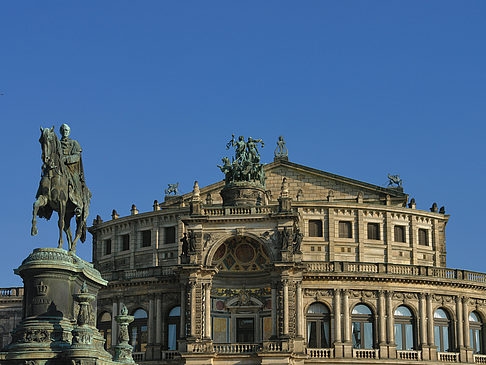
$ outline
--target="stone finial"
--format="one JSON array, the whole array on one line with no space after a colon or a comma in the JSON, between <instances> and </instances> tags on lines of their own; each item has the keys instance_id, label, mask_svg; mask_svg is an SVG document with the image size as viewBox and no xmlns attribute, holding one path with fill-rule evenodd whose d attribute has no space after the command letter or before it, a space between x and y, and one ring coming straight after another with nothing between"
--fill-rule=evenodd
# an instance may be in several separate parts
<instances>
[{"instance_id":1,"label":"stone finial","mask_svg":"<svg viewBox=\"0 0 486 365\"><path fill-rule=\"evenodd\" d=\"M98 214L94 220L93 218L93 225L97 225L103 223L103 220L102 219Z\"/></svg>"},{"instance_id":2,"label":"stone finial","mask_svg":"<svg viewBox=\"0 0 486 365\"><path fill-rule=\"evenodd\" d=\"M358 192L357 197L357 203L363 203L363 192L359 191L361 192Z\"/></svg>"},{"instance_id":3,"label":"stone finial","mask_svg":"<svg viewBox=\"0 0 486 365\"><path fill-rule=\"evenodd\" d=\"M285 146L285 142L283 138L283 136L279 136L277 143L277 147L274 154L274 160L284 160L288 161L288 151L286 147Z\"/></svg>"},{"instance_id":4,"label":"stone finial","mask_svg":"<svg viewBox=\"0 0 486 365\"><path fill-rule=\"evenodd\" d=\"M112 220L118 219L119 217L119 216L116 210L114 209L113 209L111 217L112 217Z\"/></svg>"},{"instance_id":5,"label":"stone finial","mask_svg":"<svg viewBox=\"0 0 486 365\"><path fill-rule=\"evenodd\" d=\"M200 190L199 185L197 179L194 183L193 190L193 201L199 201L200 199Z\"/></svg>"},{"instance_id":6,"label":"stone finial","mask_svg":"<svg viewBox=\"0 0 486 365\"><path fill-rule=\"evenodd\" d=\"M154 200L153 207L153 211L157 211L161 209L160 208L159 204L157 200Z\"/></svg>"},{"instance_id":7,"label":"stone finial","mask_svg":"<svg viewBox=\"0 0 486 365\"><path fill-rule=\"evenodd\" d=\"M439 213L441 214L445 214L445 206L443 206L439 209Z\"/></svg>"},{"instance_id":8,"label":"stone finial","mask_svg":"<svg viewBox=\"0 0 486 365\"><path fill-rule=\"evenodd\" d=\"M412 209L416 209L416 203L414 198L413 197L410 201L410 202L408 206L408 207Z\"/></svg>"},{"instance_id":9,"label":"stone finial","mask_svg":"<svg viewBox=\"0 0 486 365\"><path fill-rule=\"evenodd\" d=\"M388 193L385 198L385 204L387 205L391 205L391 197Z\"/></svg>"},{"instance_id":10,"label":"stone finial","mask_svg":"<svg viewBox=\"0 0 486 365\"><path fill-rule=\"evenodd\" d=\"M432 212L437 213L438 211L438 207L436 202L434 202L431 207L430 210Z\"/></svg>"},{"instance_id":11,"label":"stone finial","mask_svg":"<svg viewBox=\"0 0 486 365\"><path fill-rule=\"evenodd\" d=\"M328 202L330 202L334 201L334 192L331 188L328 192L327 198Z\"/></svg>"},{"instance_id":12,"label":"stone finial","mask_svg":"<svg viewBox=\"0 0 486 365\"><path fill-rule=\"evenodd\" d=\"M213 203L213 202L212 198L211 193L208 192L206 196L206 204L208 205L212 205Z\"/></svg>"},{"instance_id":13,"label":"stone finial","mask_svg":"<svg viewBox=\"0 0 486 365\"><path fill-rule=\"evenodd\" d=\"M280 197L284 198L289 197L289 188L288 184L287 179L286 177L283 177L281 186L281 190Z\"/></svg>"},{"instance_id":14,"label":"stone finial","mask_svg":"<svg viewBox=\"0 0 486 365\"><path fill-rule=\"evenodd\" d=\"M138 209L136 208L135 204L132 204L131 208L130 212L131 210L131 215L135 215L139 213Z\"/></svg>"},{"instance_id":15,"label":"stone finial","mask_svg":"<svg viewBox=\"0 0 486 365\"><path fill-rule=\"evenodd\" d=\"M129 334L128 327L131 322L133 322L134 318L133 316L128 315L128 311L125 305L122 302L120 311L120 315L115 316L115 320L119 326L119 332L117 340L118 344L114 346L115 353L114 357L114 361L129 364L133 364L135 363L132 356L133 347L129 343Z\"/></svg>"}]
</instances>

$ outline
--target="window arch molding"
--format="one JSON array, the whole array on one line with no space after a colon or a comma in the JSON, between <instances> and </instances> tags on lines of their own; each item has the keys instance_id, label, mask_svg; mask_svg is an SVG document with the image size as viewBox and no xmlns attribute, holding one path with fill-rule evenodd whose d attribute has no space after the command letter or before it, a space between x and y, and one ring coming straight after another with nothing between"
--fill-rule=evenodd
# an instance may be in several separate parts
<instances>
[{"instance_id":1,"label":"window arch molding","mask_svg":"<svg viewBox=\"0 0 486 365\"><path fill-rule=\"evenodd\" d=\"M166 318L167 342L167 350L177 350L177 340L180 339L181 334L180 333L180 315L181 307L178 302L176 305L172 303L171 305L167 307L165 318Z\"/></svg>"},{"instance_id":2,"label":"window arch molding","mask_svg":"<svg viewBox=\"0 0 486 365\"><path fill-rule=\"evenodd\" d=\"M354 302L352 302L350 303L349 308L349 314L352 315L353 310L356 306L361 304L366 306L370 309L373 316L376 317L377 317L378 309L376 305L367 300L358 300Z\"/></svg>"},{"instance_id":3,"label":"window arch molding","mask_svg":"<svg viewBox=\"0 0 486 365\"><path fill-rule=\"evenodd\" d=\"M485 333L486 325L484 319L484 315L480 310L474 309L475 310L469 311L467 320L469 325L469 338L470 344L465 344L470 346L475 354L485 354L486 350L484 343L485 339Z\"/></svg>"},{"instance_id":4,"label":"window arch molding","mask_svg":"<svg viewBox=\"0 0 486 365\"><path fill-rule=\"evenodd\" d=\"M111 311L107 310L102 310L98 316L97 321L97 329L98 329L105 340L104 348L107 350L111 348L112 340L112 316Z\"/></svg>"},{"instance_id":5,"label":"window arch molding","mask_svg":"<svg viewBox=\"0 0 486 365\"><path fill-rule=\"evenodd\" d=\"M407 301L403 301L393 306L393 314L399 307L403 306L410 310L411 313L414 318L419 318L420 314L416 307Z\"/></svg>"},{"instance_id":6,"label":"window arch molding","mask_svg":"<svg viewBox=\"0 0 486 365\"><path fill-rule=\"evenodd\" d=\"M141 306L137 306L129 312L135 317L134 321L129 325L130 345L131 344L134 352L144 352L146 348L148 341L148 313L146 309Z\"/></svg>"},{"instance_id":7,"label":"window arch molding","mask_svg":"<svg viewBox=\"0 0 486 365\"><path fill-rule=\"evenodd\" d=\"M332 348L331 329L331 311L330 306L322 301L315 301L308 304L305 309L306 327L306 336L307 346L310 348Z\"/></svg>"},{"instance_id":8,"label":"window arch molding","mask_svg":"<svg viewBox=\"0 0 486 365\"><path fill-rule=\"evenodd\" d=\"M398 350L413 350L417 348L418 341L417 320L417 313L414 307L406 303L400 303L394 307L393 311L395 342Z\"/></svg>"},{"instance_id":9,"label":"window arch molding","mask_svg":"<svg viewBox=\"0 0 486 365\"><path fill-rule=\"evenodd\" d=\"M334 314L334 309L332 303L331 303L327 300L323 298L320 298L316 300L315 299L310 301L305 305L303 309L305 314L307 313L311 305L318 303L322 304L327 307L331 316L335 315Z\"/></svg>"},{"instance_id":10,"label":"window arch molding","mask_svg":"<svg viewBox=\"0 0 486 365\"><path fill-rule=\"evenodd\" d=\"M360 349L370 349L375 348L377 342L376 337L377 319L375 306L366 301L359 301L350 306L351 326L352 339L353 343L353 348Z\"/></svg>"},{"instance_id":11,"label":"window arch molding","mask_svg":"<svg viewBox=\"0 0 486 365\"><path fill-rule=\"evenodd\" d=\"M449 352L454 348L455 344L455 326L456 320L454 315L454 311L447 307L438 305L433 312L434 342L438 352Z\"/></svg>"}]
</instances>

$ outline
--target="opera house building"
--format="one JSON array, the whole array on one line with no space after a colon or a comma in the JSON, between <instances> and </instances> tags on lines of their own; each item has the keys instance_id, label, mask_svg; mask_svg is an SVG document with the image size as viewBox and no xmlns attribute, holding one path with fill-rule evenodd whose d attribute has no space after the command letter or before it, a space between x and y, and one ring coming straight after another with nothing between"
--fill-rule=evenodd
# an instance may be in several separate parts
<instances>
[{"instance_id":1,"label":"opera house building","mask_svg":"<svg viewBox=\"0 0 486 365\"><path fill-rule=\"evenodd\" d=\"M179 194L176 185L170 186L163 202L155 201L151 211L140 213L134 205L129 216L119 216L115 210L109 219L96 218L90 230L93 237L93 264L110 284L98 294L97 326L104 337L107 351L116 343L118 328L114 318L124 303L135 319L128 328L135 362L141 364L388 364L486 363L486 274L451 268L446 266L446 227L449 215L435 204L429 209L421 211L404 191L398 176L390 176L390 186L383 187L336 175L289 161L283 140L279 139L274 161L263 165L257 148L261 140L239 138L228 143L235 148L235 155L225 159L215 172L217 183L202 187L196 183L189 193Z\"/></svg>"}]
</instances>

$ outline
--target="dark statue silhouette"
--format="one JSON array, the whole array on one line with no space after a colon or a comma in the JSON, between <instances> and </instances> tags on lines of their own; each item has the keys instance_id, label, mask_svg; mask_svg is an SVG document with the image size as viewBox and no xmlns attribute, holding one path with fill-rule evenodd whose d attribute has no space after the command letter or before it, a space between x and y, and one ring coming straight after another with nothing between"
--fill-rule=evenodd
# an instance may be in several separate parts
<instances>
[{"instance_id":1,"label":"dark statue silhouette","mask_svg":"<svg viewBox=\"0 0 486 365\"><path fill-rule=\"evenodd\" d=\"M70 130L68 124L63 124L60 129L62 137L60 141L53 128L41 128L41 136L39 140L42 150L42 170L40 182L33 208L31 235L37 235L37 216L49 220L53 211L58 212L58 222L59 232L58 249L63 247L63 230L66 234L70 252L74 252L76 244L79 239L84 242L86 238L87 222L91 194L85 183L81 154L82 150L78 142L69 138ZM72 217L76 217L76 231L73 239L70 227Z\"/></svg>"}]
</instances>

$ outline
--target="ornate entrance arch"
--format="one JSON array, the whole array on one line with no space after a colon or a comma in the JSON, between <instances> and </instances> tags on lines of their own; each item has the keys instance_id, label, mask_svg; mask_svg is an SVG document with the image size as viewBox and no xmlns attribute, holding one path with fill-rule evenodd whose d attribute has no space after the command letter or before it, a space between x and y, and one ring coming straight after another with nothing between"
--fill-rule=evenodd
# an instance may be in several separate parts
<instances>
[{"instance_id":1,"label":"ornate entrance arch","mask_svg":"<svg viewBox=\"0 0 486 365\"><path fill-rule=\"evenodd\" d=\"M265 266L271 262L270 257L262 244L254 238L247 236L234 236L227 239L220 245L215 250L210 258L210 264L216 267L219 271L236 272L252 272L265 270Z\"/></svg>"}]
</instances>

